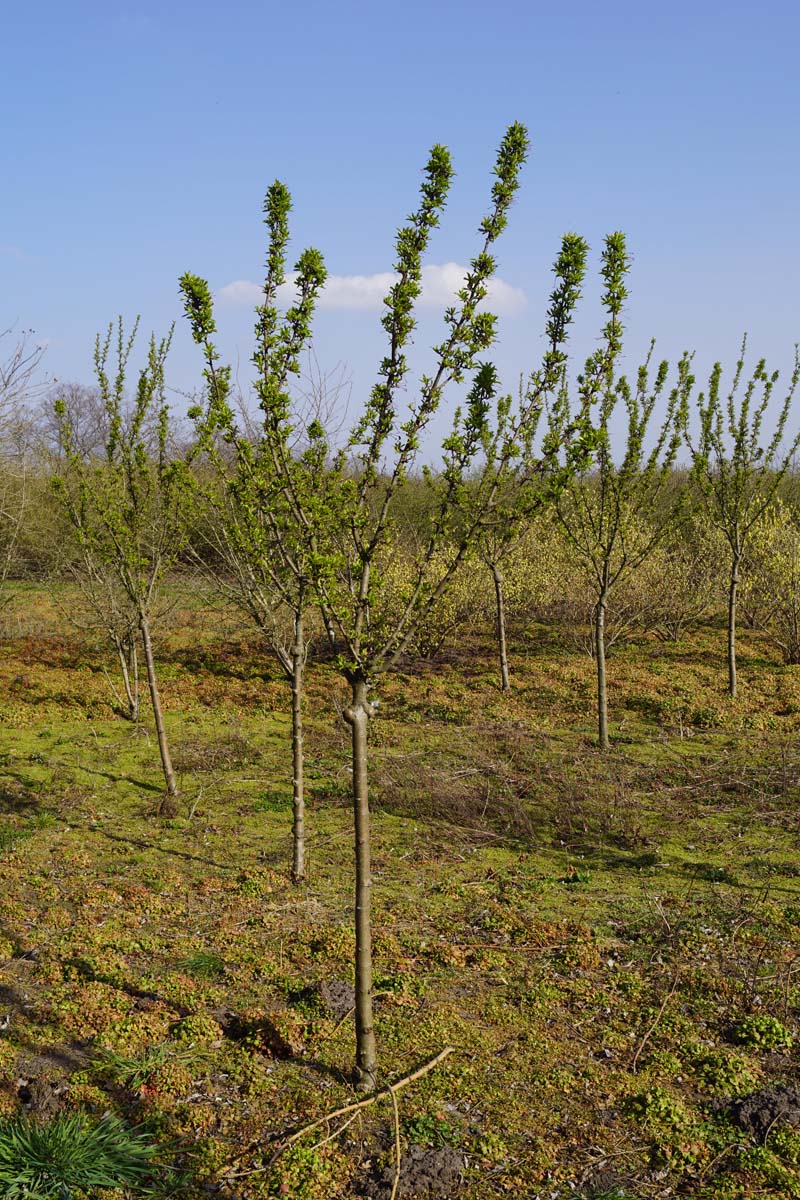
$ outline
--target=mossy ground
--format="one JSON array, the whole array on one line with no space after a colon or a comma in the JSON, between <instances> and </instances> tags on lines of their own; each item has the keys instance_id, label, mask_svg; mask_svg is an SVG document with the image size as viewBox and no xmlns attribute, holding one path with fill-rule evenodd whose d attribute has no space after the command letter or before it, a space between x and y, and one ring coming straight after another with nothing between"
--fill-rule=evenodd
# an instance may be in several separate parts
<instances>
[{"instance_id":1,"label":"mossy ground","mask_svg":"<svg viewBox=\"0 0 800 1200\"><path fill-rule=\"evenodd\" d=\"M542 625L515 636L513 695L498 693L491 641L476 634L434 664L418 664L383 681L373 735L376 1016L383 1079L399 1078L447 1044L456 1048L440 1067L401 1094L402 1134L407 1143L457 1146L467 1159L464 1197L685 1196L718 1200L800 1196L800 1136L785 1126L754 1139L732 1121L727 1100L797 1079L800 1035L800 667L781 667L756 635L741 635L741 699L724 697L724 633L707 627L675 646L649 640L615 651L609 662L613 750L605 756L593 747L593 663L564 635ZM316 1002L311 984L352 977L352 865L347 732L335 710L345 691L325 663L310 666L307 703L309 880L302 888L288 883L290 804L288 688L272 661L231 615L184 602L160 647L162 691L183 796L177 817L157 816L162 791L155 739L147 720L137 729L114 713L100 654L87 649L42 592L22 592L5 617L0 679L0 1113L13 1113L48 1088L52 1104L116 1112L162 1141L183 1172L176 1196L351 1198L392 1156L391 1107L378 1104L328 1142L324 1128L269 1165L272 1138L352 1100L353 1029Z\"/></svg>"}]
</instances>

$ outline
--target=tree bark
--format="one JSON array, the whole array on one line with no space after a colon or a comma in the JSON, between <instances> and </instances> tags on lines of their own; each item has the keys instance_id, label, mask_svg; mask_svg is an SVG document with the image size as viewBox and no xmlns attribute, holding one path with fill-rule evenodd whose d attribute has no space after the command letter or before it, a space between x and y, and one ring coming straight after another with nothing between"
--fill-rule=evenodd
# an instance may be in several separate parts
<instances>
[{"instance_id":1,"label":"tree bark","mask_svg":"<svg viewBox=\"0 0 800 1200\"><path fill-rule=\"evenodd\" d=\"M735 699L737 691L736 636L736 618L739 577L739 570L741 558L740 552L734 551L731 568L728 603L728 648L728 690L731 697Z\"/></svg>"},{"instance_id":2,"label":"tree bark","mask_svg":"<svg viewBox=\"0 0 800 1200\"><path fill-rule=\"evenodd\" d=\"M609 748L606 672L605 645L605 623L607 600L607 590L603 589L599 596L595 612L595 650L597 677L598 717L598 740L600 748L605 750Z\"/></svg>"},{"instance_id":3,"label":"tree bark","mask_svg":"<svg viewBox=\"0 0 800 1200\"><path fill-rule=\"evenodd\" d=\"M359 1090L369 1091L375 1088L377 1080L377 1063L373 1019L371 920L371 882L370 821L368 791L368 723L374 711L367 699L367 682L363 676L356 673L351 677L352 703L344 712L345 721L351 726L352 736L353 795L355 839L355 925L356 941L355 964L356 996L355 1013L356 1035L356 1084Z\"/></svg>"},{"instance_id":4,"label":"tree bark","mask_svg":"<svg viewBox=\"0 0 800 1200\"><path fill-rule=\"evenodd\" d=\"M293 821L292 836L293 842L292 881L299 884L305 877L305 823L304 778L303 723L302 707L305 659L306 653L302 611L296 611L294 625L294 640L291 657L292 675L291 679L292 697L292 747L293 769Z\"/></svg>"},{"instance_id":5,"label":"tree bark","mask_svg":"<svg viewBox=\"0 0 800 1200\"><path fill-rule=\"evenodd\" d=\"M505 606L504 602L503 577L496 565L492 563L491 570L495 588L496 606L496 622L501 674L501 688L504 693L509 693L511 689L508 666L506 632Z\"/></svg>"},{"instance_id":6,"label":"tree bark","mask_svg":"<svg viewBox=\"0 0 800 1200\"><path fill-rule=\"evenodd\" d=\"M158 689L148 620L144 612L140 612L139 622L145 657L147 675L158 740L159 750L168 794L172 799L178 796L177 783L172 763L164 725L162 708Z\"/></svg>"}]
</instances>

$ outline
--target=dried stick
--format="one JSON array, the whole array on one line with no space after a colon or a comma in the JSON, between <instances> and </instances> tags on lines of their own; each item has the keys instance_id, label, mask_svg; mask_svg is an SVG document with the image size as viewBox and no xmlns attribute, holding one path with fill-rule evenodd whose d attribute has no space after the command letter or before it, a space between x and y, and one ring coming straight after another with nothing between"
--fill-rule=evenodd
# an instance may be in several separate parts
<instances>
[{"instance_id":1,"label":"dried stick","mask_svg":"<svg viewBox=\"0 0 800 1200\"><path fill-rule=\"evenodd\" d=\"M390 1198L390 1200L395 1200L400 1182L401 1168L401 1151L400 1130L399 1113L396 1095L394 1086L389 1085L388 1089L391 1098L393 1109L395 1144L395 1173Z\"/></svg>"},{"instance_id":2,"label":"dried stick","mask_svg":"<svg viewBox=\"0 0 800 1200\"><path fill-rule=\"evenodd\" d=\"M632 1062L631 1067L632 1072L636 1073L638 1060L643 1050L659 1023L669 1001L675 993L678 984L679 976L679 969L676 969L672 984L669 991L665 996L654 1020L639 1043Z\"/></svg>"},{"instance_id":3,"label":"dried stick","mask_svg":"<svg viewBox=\"0 0 800 1200\"><path fill-rule=\"evenodd\" d=\"M281 1152L309 1132L331 1120L368 1107L412 1083L430 1072L454 1050L453 1046L445 1048L434 1057L413 1072L390 1085L380 1089L361 1100L339 1108L297 1130L282 1141L280 1148Z\"/></svg>"},{"instance_id":4,"label":"dried stick","mask_svg":"<svg viewBox=\"0 0 800 1200\"><path fill-rule=\"evenodd\" d=\"M341 1107L328 1113L279 1140L279 1144L266 1167L258 1170L270 1170L280 1156L292 1145L306 1134L340 1117L345 1117L352 1113L356 1114L380 1100L390 1096L396 1109L395 1093L405 1087L426 1075L454 1051L454 1047L448 1046L414 1071L392 1084L378 1090L361 1100ZM229 1166L229 1171L237 1167L249 1153L261 1144L260 1140L250 1144ZM396 1139L399 1139L399 1131L396 1126ZM399 1183L399 1174L395 1177ZM339 1132L346 1126L342 1126Z\"/></svg>"}]
</instances>

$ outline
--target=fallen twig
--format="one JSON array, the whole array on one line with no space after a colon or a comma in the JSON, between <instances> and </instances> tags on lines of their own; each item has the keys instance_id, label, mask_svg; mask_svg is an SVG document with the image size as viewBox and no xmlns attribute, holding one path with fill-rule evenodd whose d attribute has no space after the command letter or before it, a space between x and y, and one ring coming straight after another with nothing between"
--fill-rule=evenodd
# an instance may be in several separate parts
<instances>
[{"instance_id":1,"label":"fallen twig","mask_svg":"<svg viewBox=\"0 0 800 1200\"><path fill-rule=\"evenodd\" d=\"M390 1094L393 1108L394 1129L395 1141L395 1172L392 1189L390 1196L390 1200L395 1200L400 1182L401 1170L401 1151L400 1126L398 1105L394 1087L390 1085L388 1089Z\"/></svg>"},{"instance_id":2,"label":"fallen twig","mask_svg":"<svg viewBox=\"0 0 800 1200\"><path fill-rule=\"evenodd\" d=\"M426 1075L454 1051L454 1047L448 1046L408 1075L370 1094L363 1099L349 1104L329 1112L289 1134L276 1139L278 1144L268 1163L263 1167L244 1173L234 1171L251 1152L261 1146L261 1140L252 1143L228 1166L228 1178L239 1177L243 1174L269 1172L281 1155L291 1146L308 1133L338 1118L354 1114L358 1115L364 1109L387 1097L391 1098L396 1114L397 1106L395 1093L405 1087ZM326 1142L337 1136L351 1122L347 1121L335 1134L323 1139ZM399 1143L399 1123L395 1125L396 1147ZM399 1164L396 1168L396 1185L399 1184Z\"/></svg>"},{"instance_id":3,"label":"fallen twig","mask_svg":"<svg viewBox=\"0 0 800 1200\"><path fill-rule=\"evenodd\" d=\"M676 968L671 987L669 991L665 996L653 1022L641 1040L635 1053L631 1066L632 1072L636 1074L637 1064L640 1056L647 1043L658 1025L669 1001L675 993L678 984L680 969Z\"/></svg>"}]
</instances>

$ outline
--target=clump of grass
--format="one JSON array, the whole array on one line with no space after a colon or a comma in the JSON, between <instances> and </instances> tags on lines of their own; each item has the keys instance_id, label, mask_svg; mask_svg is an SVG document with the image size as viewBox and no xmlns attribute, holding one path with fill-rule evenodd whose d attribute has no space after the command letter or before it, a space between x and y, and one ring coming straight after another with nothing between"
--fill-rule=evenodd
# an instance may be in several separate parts
<instances>
[{"instance_id":1,"label":"clump of grass","mask_svg":"<svg viewBox=\"0 0 800 1200\"><path fill-rule=\"evenodd\" d=\"M59 1114L50 1124L38 1124L24 1116L0 1121L0 1191L7 1200L68 1200L77 1188L92 1195L100 1188L136 1187L138 1196L146 1193L142 1190L152 1170L156 1148L145 1135L133 1133L117 1117L107 1116L98 1122L91 1122L84 1113Z\"/></svg>"},{"instance_id":2,"label":"clump of grass","mask_svg":"<svg viewBox=\"0 0 800 1200\"><path fill-rule=\"evenodd\" d=\"M170 1065L188 1066L197 1061L200 1056L194 1045L179 1046L172 1042L166 1044L150 1046L137 1055L127 1056L106 1048L92 1066L94 1073L104 1078L110 1079L133 1091L139 1091L160 1068Z\"/></svg>"},{"instance_id":3,"label":"clump of grass","mask_svg":"<svg viewBox=\"0 0 800 1200\"><path fill-rule=\"evenodd\" d=\"M186 956L179 964L182 970L195 978L202 979L211 979L220 977L224 973L225 967L224 961L216 952L199 949Z\"/></svg>"}]
</instances>

